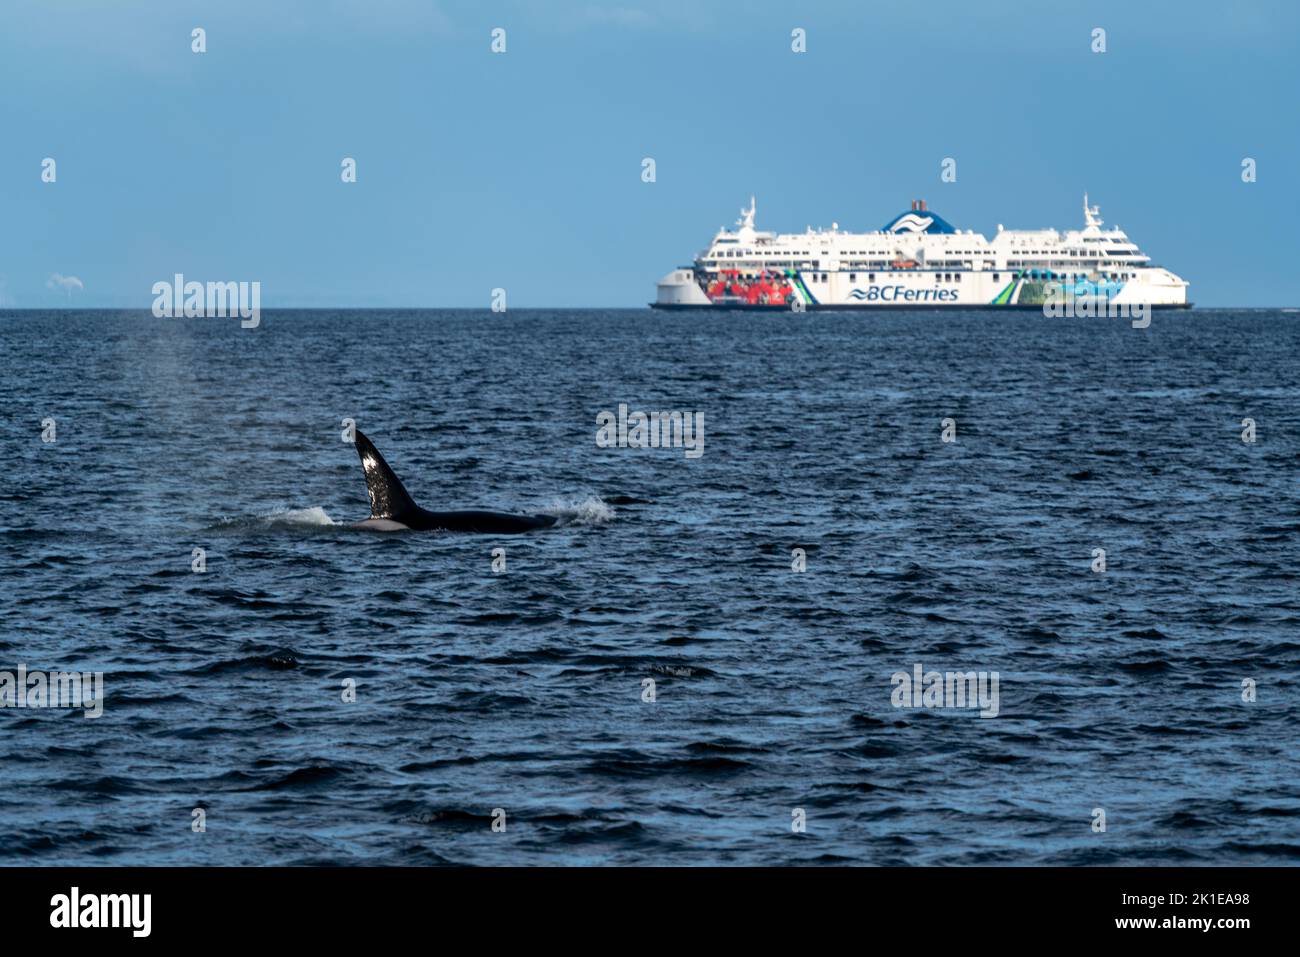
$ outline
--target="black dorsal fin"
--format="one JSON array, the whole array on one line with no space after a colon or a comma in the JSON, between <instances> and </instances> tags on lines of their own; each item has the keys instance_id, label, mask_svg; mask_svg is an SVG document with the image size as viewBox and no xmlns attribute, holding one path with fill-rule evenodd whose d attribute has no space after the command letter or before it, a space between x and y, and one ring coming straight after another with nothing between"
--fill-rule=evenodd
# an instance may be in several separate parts
<instances>
[{"instance_id":1,"label":"black dorsal fin","mask_svg":"<svg viewBox=\"0 0 1300 957\"><path fill-rule=\"evenodd\" d=\"M388 519L399 522L406 516L419 510L412 499L372 442L358 429L355 433L355 443L364 470L371 507L371 519Z\"/></svg>"}]
</instances>

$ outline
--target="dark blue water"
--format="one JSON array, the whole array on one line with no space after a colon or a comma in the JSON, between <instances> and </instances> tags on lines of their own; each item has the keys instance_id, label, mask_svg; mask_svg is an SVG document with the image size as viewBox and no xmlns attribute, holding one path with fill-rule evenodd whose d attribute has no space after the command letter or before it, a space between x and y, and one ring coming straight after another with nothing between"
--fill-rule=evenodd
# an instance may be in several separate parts
<instances>
[{"instance_id":1,"label":"dark blue water","mask_svg":"<svg viewBox=\"0 0 1300 957\"><path fill-rule=\"evenodd\" d=\"M1291 863L1300 858L1300 600L1295 581L1300 558L1300 316L1265 311L1158 314L1146 331L1119 320L957 313L691 317L629 311L506 313L267 312L255 331L230 320L158 320L145 313L10 313L0 316L4 471L0 539L5 608L0 668L104 671L104 713L0 709L0 863L933 864ZM520 537L362 532L345 527L368 513L363 473L339 423L350 416L373 439L421 506L554 512L561 527ZM706 452L597 448L595 415L618 406L703 412ZM893 708L891 674L928 669L999 672L1001 713ZM193 548L206 548L207 572L191 572ZM941 442L942 419L956 420L957 442ZM792 548L806 549L807 571L791 571ZM1257 421L1257 442L1240 439L1245 417ZM40 440L44 418L56 419L56 442ZM191 830L193 809L206 809L206 833ZM1093 549L1106 549L1107 571L1092 572ZM1242 701L1242 679L1256 681L1257 701ZM495 547L506 548L506 571L492 572ZM806 833L792 833L792 811L804 809Z\"/></svg>"}]
</instances>

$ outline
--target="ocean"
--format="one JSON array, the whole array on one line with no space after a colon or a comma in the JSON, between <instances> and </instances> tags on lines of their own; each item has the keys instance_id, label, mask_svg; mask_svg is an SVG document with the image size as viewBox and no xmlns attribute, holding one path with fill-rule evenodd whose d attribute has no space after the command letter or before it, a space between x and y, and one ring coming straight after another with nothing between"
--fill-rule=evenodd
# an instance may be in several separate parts
<instances>
[{"instance_id":1,"label":"ocean","mask_svg":"<svg viewBox=\"0 0 1300 957\"><path fill-rule=\"evenodd\" d=\"M1300 592L1300 384L1300 322L1274 310L1157 312L1146 330L1122 320L972 312L665 315L646 310L512 311L265 310L256 330L231 319L156 319L148 312L0 312L0 429L6 466L0 507L0 572L5 594L0 671L102 673L102 715L70 707L0 708L0 864L944 865L1295 864L1300 857ZM420 506L550 513L557 527L516 536L364 531L348 527L368 515L367 489L345 419L369 435ZM597 444L598 416L680 410L702 427L702 451ZM997 708L904 692L903 677L981 674Z\"/></svg>"}]
</instances>

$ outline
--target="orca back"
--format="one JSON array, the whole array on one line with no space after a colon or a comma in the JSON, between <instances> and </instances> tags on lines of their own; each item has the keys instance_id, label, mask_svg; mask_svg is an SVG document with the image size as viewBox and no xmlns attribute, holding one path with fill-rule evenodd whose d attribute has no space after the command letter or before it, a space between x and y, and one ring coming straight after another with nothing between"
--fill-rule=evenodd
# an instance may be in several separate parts
<instances>
[{"instance_id":1,"label":"orca back","mask_svg":"<svg viewBox=\"0 0 1300 957\"><path fill-rule=\"evenodd\" d=\"M416 505L410 495L369 438L357 429L355 433L355 442L365 475L371 506L370 518L358 526L384 531L397 529L463 531L487 534L516 533L554 526L558 519L548 515L521 515L479 510L431 512Z\"/></svg>"},{"instance_id":2,"label":"orca back","mask_svg":"<svg viewBox=\"0 0 1300 957\"><path fill-rule=\"evenodd\" d=\"M463 531L484 534L514 534L554 526L558 520L552 515L523 515L481 510L430 512L423 509L417 509L418 514L410 516L409 528L426 530Z\"/></svg>"}]
</instances>

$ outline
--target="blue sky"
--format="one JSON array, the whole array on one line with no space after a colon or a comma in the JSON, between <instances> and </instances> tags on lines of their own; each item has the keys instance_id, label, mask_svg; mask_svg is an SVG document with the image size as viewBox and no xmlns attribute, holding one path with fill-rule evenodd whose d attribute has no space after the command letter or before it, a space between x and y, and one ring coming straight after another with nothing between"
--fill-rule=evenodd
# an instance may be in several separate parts
<instances>
[{"instance_id":1,"label":"blue sky","mask_svg":"<svg viewBox=\"0 0 1300 957\"><path fill-rule=\"evenodd\" d=\"M1201 305L1300 305L1296 262L1300 5L1288 2L899 3L573 2L418 2L414 0L59 0L5 0L0 6L0 306L149 306L152 284L182 271L188 279L261 281L263 306L488 306L493 287L506 288L510 306L638 306L650 300L657 277L688 260L756 193L759 227L787 231L822 225L875 230L919 196L958 228L1079 226L1083 190L1154 259L1191 281L1191 298ZM340 182L342 157L357 159L358 183ZM191 29L206 29L208 53L191 53ZM507 53L490 52L492 28L506 29ZM790 31L807 30L807 53L791 53ZM939 181L944 157L957 159L957 182ZM1241 182L1242 158L1256 159L1258 182ZM57 183L41 183L43 158L57 160ZM1093 28L1106 29L1107 53L1090 51ZM642 158L655 158L657 182L641 182ZM50 283L54 275L79 278L83 289Z\"/></svg>"}]
</instances>

